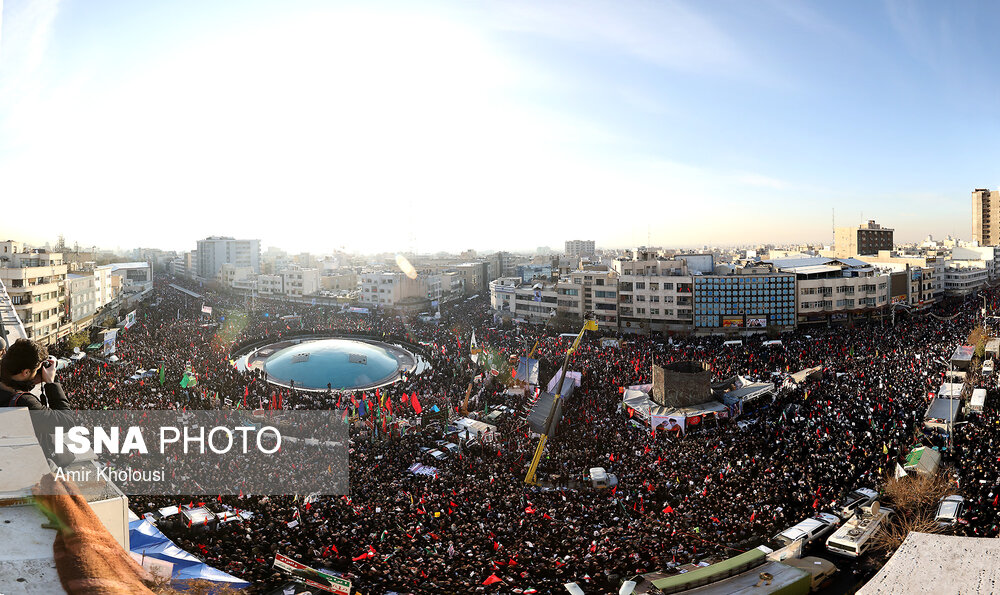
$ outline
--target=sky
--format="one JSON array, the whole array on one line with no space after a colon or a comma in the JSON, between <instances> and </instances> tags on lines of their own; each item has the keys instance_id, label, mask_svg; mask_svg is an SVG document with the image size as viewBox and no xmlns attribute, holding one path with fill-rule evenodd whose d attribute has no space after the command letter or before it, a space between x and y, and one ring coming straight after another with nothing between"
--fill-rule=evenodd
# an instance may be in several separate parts
<instances>
[{"instance_id":1,"label":"sky","mask_svg":"<svg viewBox=\"0 0 1000 595\"><path fill-rule=\"evenodd\" d=\"M873 219L896 230L897 243L951 235L971 237L971 190L1000 187L999 39L991 26L1000 16L997 3L588 1L420 2L240 1L0 0L0 201L18 207L0 219L0 237L44 244L64 233L68 244L189 250L208 234L252 238L289 251L422 252L560 247L566 239L595 239L598 247L735 245L761 243L832 242L832 227Z\"/></svg>"}]
</instances>

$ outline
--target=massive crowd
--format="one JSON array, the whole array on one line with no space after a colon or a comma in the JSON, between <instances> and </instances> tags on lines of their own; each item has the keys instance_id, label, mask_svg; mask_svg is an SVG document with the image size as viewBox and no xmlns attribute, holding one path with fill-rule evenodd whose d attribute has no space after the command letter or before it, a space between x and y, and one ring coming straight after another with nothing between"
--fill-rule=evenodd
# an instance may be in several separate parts
<instances>
[{"instance_id":1,"label":"massive crowd","mask_svg":"<svg viewBox=\"0 0 1000 595\"><path fill-rule=\"evenodd\" d=\"M406 471L441 434L440 426L386 432L361 420L351 424L350 495L304 500L290 496L192 496L256 513L244 522L215 527L187 527L181 522L162 521L161 527L177 544L215 566L267 589L288 578L271 566L277 553L349 576L359 593L563 592L562 583L576 580L588 592L616 592L621 580L642 572L668 569L709 556L726 557L743 551L817 511L829 510L847 491L859 487L877 488L911 447L920 441L946 448L944 441L919 431L930 393L939 387L949 355L979 321L979 297L936 307L934 315L901 316L893 327L887 321L831 328L804 328L781 336L781 346L765 345L766 337L745 337L743 346L725 346L721 337L659 338L628 336L615 348L588 336L570 359L570 369L583 371L582 384L567 402L558 436L549 441L537 473L547 489L526 485L523 479L537 442L516 413L499 417L497 438L439 462L433 476ZM150 303L139 308L138 322L118 338L118 364L87 357L59 376L75 408L202 409L216 407L267 407L278 400L288 409L351 407L364 396L279 389L232 364L232 345L280 338L293 332L356 333L419 346L430 368L382 390L396 404L391 422L415 416L406 396L416 393L423 407L456 411L479 372L469 358L469 337L474 329L480 344L506 357L536 345L544 382L559 368L569 341L543 328L497 324L482 299L447 307L437 324L388 315L343 313L327 307L227 297L193 286L215 310L214 325L200 315L201 302L159 282ZM729 420L702 425L685 435L653 434L624 411L619 387L651 382L650 365L688 359L705 361L718 379L737 375L776 383L783 388L743 415L754 424L741 427ZM959 529L973 536L998 536L1000 467L993 448L1000 440L1000 411L994 402L956 433L957 487L970 502L969 524ZM476 409L494 410L502 404L523 413L526 396L509 395L487 374L472 403ZM602 466L620 479L615 490L594 490L578 480L593 466ZM131 504L138 514L190 500L174 496L136 497ZM822 378L785 384L787 373L822 365ZM165 379L128 380L137 368L165 368ZM178 383L187 367L198 373L198 385L182 389ZM303 316L300 330L280 318L293 313ZM994 307L998 293L986 290Z\"/></svg>"}]
</instances>

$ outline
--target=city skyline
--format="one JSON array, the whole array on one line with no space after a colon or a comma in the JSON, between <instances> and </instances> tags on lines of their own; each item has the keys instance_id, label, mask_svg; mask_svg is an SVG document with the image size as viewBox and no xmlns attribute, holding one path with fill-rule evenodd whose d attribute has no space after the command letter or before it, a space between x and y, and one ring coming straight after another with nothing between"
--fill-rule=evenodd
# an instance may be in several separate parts
<instances>
[{"instance_id":1,"label":"city skyline","mask_svg":"<svg viewBox=\"0 0 1000 595\"><path fill-rule=\"evenodd\" d=\"M838 227L873 219L896 229L897 243L918 242L928 235L971 238L971 190L997 187L996 150L980 141L999 125L991 106L993 40L986 27L996 7L850 3L825 7L791 4L582 3L575 8L535 3L471 6L456 3L355 5L312 2L242 4L238 13L222 2L184 2L166 7L117 2L8 2L0 23L0 193L58 216L0 226L0 235L41 244L61 233L82 245L153 246L168 250L191 250L198 238L219 234L257 238L291 252L458 252L468 248L525 251L562 242L554 236L595 238L601 247L831 243L834 208Z\"/></svg>"}]
</instances>

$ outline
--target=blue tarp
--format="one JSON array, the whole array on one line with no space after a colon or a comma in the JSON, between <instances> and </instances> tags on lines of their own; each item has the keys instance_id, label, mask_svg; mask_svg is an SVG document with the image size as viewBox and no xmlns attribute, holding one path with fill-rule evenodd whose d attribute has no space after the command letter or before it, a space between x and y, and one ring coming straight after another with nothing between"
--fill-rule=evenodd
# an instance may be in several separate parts
<instances>
[{"instance_id":1,"label":"blue tarp","mask_svg":"<svg viewBox=\"0 0 1000 595\"><path fill-rule=\"evenodd\" d=\"M236 588L248 587L250 583L209 566L193 555L178 547L153 525L144 519L129 522L130 549L135 554L173 563L173 581L202 580L220 583L225 583Z\"/></svg>"}]
</instances>

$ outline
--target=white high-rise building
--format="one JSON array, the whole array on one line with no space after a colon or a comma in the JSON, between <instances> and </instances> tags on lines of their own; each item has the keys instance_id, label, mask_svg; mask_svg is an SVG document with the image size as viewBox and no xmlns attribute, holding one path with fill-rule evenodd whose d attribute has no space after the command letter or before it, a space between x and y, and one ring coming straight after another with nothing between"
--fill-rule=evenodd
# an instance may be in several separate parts
<instances>
[{"instance_id":1,"label":"white high-rise building","mask_svg":"<svg viewBox=\"0 0 1000 595\"><path fill-rule=\"evenodd\" d=\"M238 267L250 267L256 275L260 273L260 239L239 240L229 237L213 236L197 242L197 275L202 278L215 280L223 264L232 264Z\"/></svg>"},{"instance_id":2,"label":"white high-rise building","mask_svg":"<svg viewBox=\"0 0 1000 595\"><path fill-rule=\"evenodd\" d=\"M577 257L593 255L595 252L595 241L591 240L569 240L565 242L565 247L564 254L570 256Z\"/></svg>"}]
</instances>

